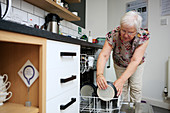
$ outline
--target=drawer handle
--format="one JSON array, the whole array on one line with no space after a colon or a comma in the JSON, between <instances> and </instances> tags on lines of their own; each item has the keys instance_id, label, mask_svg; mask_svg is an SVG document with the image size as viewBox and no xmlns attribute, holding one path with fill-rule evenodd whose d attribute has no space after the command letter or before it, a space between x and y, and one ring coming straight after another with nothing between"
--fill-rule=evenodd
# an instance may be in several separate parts
<instances>
[{"instance_id":1,"label":"drawer handle","mask_svg":"<svg viewBox=\"0 0 170 113\"><path fill-rule=\"evenodd\" d=\"M60 52L60 56L76 56L76 53L74 52Z\"/></svg>"},{"instance_id":2,"label":"drawer handle","mask_svg":"<svg viewBox=\"0 0 170 113\"><path fill-rule=\"evenodd\" d=\"M60 110L64 110L75 102L76 102L76 98L71 98L71 101L65 105L60 105Z\"/></svg>"},{"instance_id":3,"label":"drawer handle","mask_svg":"<svg viewBox=\"0 0 170 113\"><path fill-rule=\"evenodd\" d=\"M76 79L76 75L72 75L71 77L64 79L60 79L61 84L62 83L65 83L73 80Z\"/></svg>"}]
</instances>

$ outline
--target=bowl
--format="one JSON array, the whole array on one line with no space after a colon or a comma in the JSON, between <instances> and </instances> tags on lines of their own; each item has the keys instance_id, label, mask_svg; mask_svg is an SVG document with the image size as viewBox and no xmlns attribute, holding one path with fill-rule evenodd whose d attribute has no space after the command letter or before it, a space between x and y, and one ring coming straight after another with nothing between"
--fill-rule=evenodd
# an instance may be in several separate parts
<instances>
[{"instance_id":1,"label":"bowl","mask_svg":"<svg viewBox=\"0 0 170 113\"><path fill-rule=\"evenodd\" d=\"M97 94L100 99L104 101L108 101L112 100L112 99L117 97L117 92L116 88L113 84L113 82L107 81L108 86L107 89L104 90L102 89L97 88Z\"/></svg>"}]
</instances>

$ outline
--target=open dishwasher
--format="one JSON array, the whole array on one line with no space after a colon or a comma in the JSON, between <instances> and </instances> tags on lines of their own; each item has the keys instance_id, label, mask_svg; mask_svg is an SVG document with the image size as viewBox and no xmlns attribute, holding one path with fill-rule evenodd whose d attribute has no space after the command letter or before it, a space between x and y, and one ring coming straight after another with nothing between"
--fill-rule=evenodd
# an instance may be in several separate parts
<instances>
[{"instance_id":1,"label":"open dishwasher","mask_svg":"<svg viewBox=\"0 0 170 113\"><path fill-rule=\"evenodd\" d=\"M113 98L113 99L109 101L105 101L101 100L96 94L97 90L96 84L95 86L94 83L95 79L94 79L96 68L96 64L98 56L101 50L102 49L97 50L95 49L85 48L81 48L80 65L80 75L81 73L80 80L80 86L81 84L80 91L80 103L79 101L80 106L79 109L80 113L154 113L152 107L147 103L138 103L124 102L121 96L118 97L120 98ZM89 68L89 57L94 57L94 61L93 66ZM82 90L83 88L83 92Z\"/></svg>"}]
</instances>

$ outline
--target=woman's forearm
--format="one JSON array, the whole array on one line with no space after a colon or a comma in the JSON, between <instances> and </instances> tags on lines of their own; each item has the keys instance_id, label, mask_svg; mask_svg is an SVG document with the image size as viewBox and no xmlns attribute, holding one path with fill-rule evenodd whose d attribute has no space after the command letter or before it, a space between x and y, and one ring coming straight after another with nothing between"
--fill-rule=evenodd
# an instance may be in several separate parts
<instances>
[{"instance_id":1,"label":"woman's forearm","mask_svg":"<svg viewBox=\"0 0 170 113\"><path fill-rule=\"evenodd\" d=\"M104 72L104 68L106 63L108 59L105 57L107 56L105 56L101 54L100 54L97 61L97 71L96 75L103 74Z\"/></svg>"},{"instance_id":2,"label":"woman's forearm","mask_svg":"<svg viewBox=\"0 0 170 113\"><path fill-rule=\"evenodd\" d=\"M99 55L98 57L97 64L97 70L96 75L101 74L105 73L104 72L105 65L110 55L112 48L112 47L106 40L102 50Z\"/></svg>"}]
</instances>

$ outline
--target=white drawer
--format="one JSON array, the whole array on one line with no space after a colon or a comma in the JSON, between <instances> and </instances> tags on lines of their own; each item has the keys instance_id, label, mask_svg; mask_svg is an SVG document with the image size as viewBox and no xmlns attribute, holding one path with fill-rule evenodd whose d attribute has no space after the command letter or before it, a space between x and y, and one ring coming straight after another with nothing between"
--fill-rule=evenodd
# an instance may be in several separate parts
<instances>
[{"instance_id":1,"label":"white drawer","mask_svg":"<svg viewBox=\"0 0 170 113\"><path fill-rule=\"evenodd\" d=\"M79 88L77 87L75 88L73 88L73 89L62 94L55 98L48 101L47 100L46 107L46 113L79 113ZM60 110L60 106L63 105L63 107L66 107L65 109L64 110ZM70 104L67 108L66 106L70 103L71 105ZM76 100L76 101L74 100L75 98Z\"/></svg>"},{"instance_id":2,"label":"white drawer","mask_svg":"<svg viewBox=\"0 0 170 113\"><path fill-rule=\"evenodd\" d=\"M46 77L47 75L46 82L47 80L46 84L47 88L46 86L46 100L48 100L55 97L56 96L62 93L71 89L80 85L80 81L79 83L80 77L78 76L81 76L77 73L69 74L65 72L64 72L60 74L61 73L56 73L55 70L47 70L47 74ZM69 79L73 79L69 81L64 83L61 83L61 79L65 80L66 82Z\"/></svg>"},{"instance_id":3,"label":"white drawer","mask_svg":"<svg viewBox=\"0 0 170 113\"><path fill-rule=\"evenodd\" d=\"M46 65L47 63L46 70L47 68L46 79L46 100L48 100L64 92L80 85L79 80L80 82L80 46L77 45L60 42L52 41L48 40L47 43L47 60ZM73 78L74 79L70 81L65 83L61 83L61 79L69 79ZM69 55L71 52L71 55L73 54L73 56L64 56L60 56L61 52L64 52L66 55L69 51ZM76 56L74 56L74 55L76 54Z\"/></svg>"},{"instance_id":4,"label":"white drawer","mask_svg":"<svg viewBox=\"0 0 170 113\"><path fill-rule=\"evenodd\" d=\"M50 41L48 39L47 44L47 70L50 69L54 69L58 71L59 72L65 71L72 72L76 71L79 67L80 63L80 47L79 45L64 43L62 42ZM71 55L69 56L61 56L62 53L68 54L67 53Z\"/></svg>"}]
</instances>

